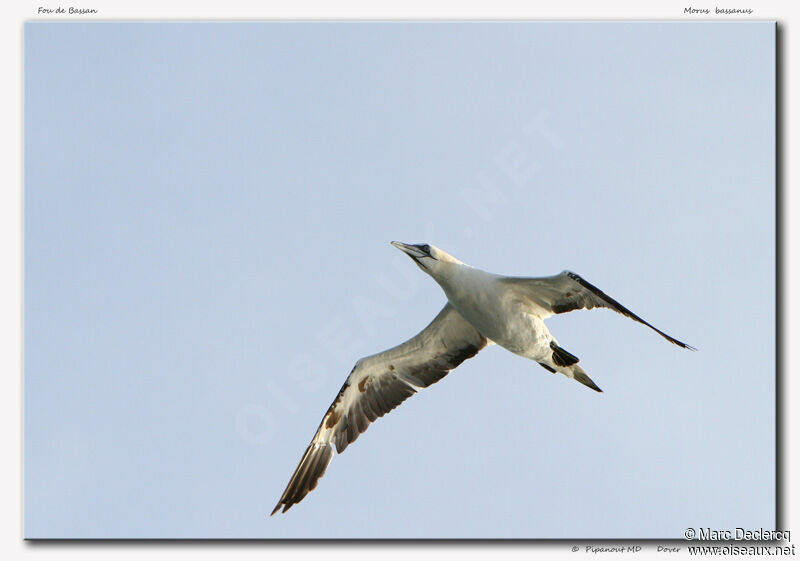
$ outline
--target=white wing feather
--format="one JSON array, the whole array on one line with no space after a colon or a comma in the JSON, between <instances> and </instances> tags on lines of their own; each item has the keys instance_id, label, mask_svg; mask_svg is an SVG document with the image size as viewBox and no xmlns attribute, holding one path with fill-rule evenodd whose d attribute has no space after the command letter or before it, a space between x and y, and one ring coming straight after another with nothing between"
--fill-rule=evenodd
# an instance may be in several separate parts
<instances>
[{"instance_id":1,"label":"white wing feather","mask_svg":"<svg viewBox=\"0 0 800 561\"><path fill-rule=\"evenodd\" d=\"M390 411L421 388L429 386L442 378L465 360L475 355L487 344L487 340L459 314L448 303L428 326L413 338L398 346L381 353L364 358L358 361L323 418L319 427L272 514L282 507L284 512L301 500L315 487L333 457L332 445L341 453L366 430L369 424Z\"/></svg>"}]
</instances>

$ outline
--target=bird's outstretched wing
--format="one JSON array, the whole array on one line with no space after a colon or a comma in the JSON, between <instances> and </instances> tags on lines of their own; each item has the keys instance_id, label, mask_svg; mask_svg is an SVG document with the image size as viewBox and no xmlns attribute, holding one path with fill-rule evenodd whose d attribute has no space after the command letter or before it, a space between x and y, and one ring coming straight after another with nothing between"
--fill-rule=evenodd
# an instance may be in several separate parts
<instances>
[{"instance_id":1,"label":"bird's outstretched wing","mask_svg":"<svg viewBox=\"0 0 800 561\"><path fill-rule=\"evenodd\" d=\"M596 287L578 275L570 271L564 271L556 276L537 278L507 277L502 280L512 291L515 297L521 297L531 302L543 312L543 318L553 314L558 314L580 309L592 309L598 307L608 308L628 317L649 327L671 342L683 348L697 350L692 347L674 338L655 327L628 309Z\"/></svg>"},{"instance_id":2,"label":"bird's outstretched wing","mask_svg":"<svg viewBox=\"0 0 800 561\"><path fill-rule=\"evenodd\" d=\"M381 353L364 358L358 361L328 410L272 514L283 508L283 512L302 500L317 485L333 456L332 444L339 454L362 433L366 430L369 424L393 409L419 389L435 383L465 360L475 355L487 344L487 340L448 303L428 326L413 338L398 346Z\"/></svg>"}]
</instances>

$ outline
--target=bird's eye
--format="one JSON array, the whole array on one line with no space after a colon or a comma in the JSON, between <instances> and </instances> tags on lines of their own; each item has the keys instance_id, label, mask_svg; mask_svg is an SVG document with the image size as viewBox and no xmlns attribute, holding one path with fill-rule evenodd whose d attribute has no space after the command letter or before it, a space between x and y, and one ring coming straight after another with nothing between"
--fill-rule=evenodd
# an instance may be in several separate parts
<instances>
[{"instance_id":1,"label":"bird's eye","mask_svg":"<svg viewBox=\"0 0 800 561\"><path fill-rule=\"evenodd\" d=\"M426 244L422 246L422 250L426 253L430 254L430 246L427 244Z\"/></svg>"}]
</instances>

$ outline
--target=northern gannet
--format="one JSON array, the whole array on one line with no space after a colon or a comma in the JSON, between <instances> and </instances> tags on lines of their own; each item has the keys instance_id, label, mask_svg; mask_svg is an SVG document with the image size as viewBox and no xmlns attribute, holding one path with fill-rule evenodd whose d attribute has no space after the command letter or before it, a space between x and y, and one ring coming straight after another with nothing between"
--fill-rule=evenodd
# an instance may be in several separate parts
<instances>
[{"instance_id":1,"label":"northern gannet","mask_svg":"<svg viewBox=\"0 0 800 561\"><path fill-rule=\"evenodd\" d=\"M437 247L427 244L410 245L398 242L390 242L404 252L440 285L448 299L445 306L429 325L413 338L389 350L358 360L324 417L272 514L282 507L284 513L314 489L333 457L332 444L340 454L374 421L390 411L421 388L428 387L489 344L495 343L516 354L533 360L551 373L561 373L598 392L602 391L578 364L579 359L561 347L542 321L553 315L580 309L608 308L650 327L669 341L683 348L696 350L654 327L575 273L566 270L556 276L538 278L506 277L486 272L467 265Z\"/></svg>"}]
</instances>

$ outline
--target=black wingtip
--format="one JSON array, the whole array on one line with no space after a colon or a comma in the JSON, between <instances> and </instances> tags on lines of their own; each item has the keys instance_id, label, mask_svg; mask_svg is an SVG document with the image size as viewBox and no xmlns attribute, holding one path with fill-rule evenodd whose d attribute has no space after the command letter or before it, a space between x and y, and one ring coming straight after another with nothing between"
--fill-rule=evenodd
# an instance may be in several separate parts
<instances>
[{"instance_id":1,"label":"black wingtip","mask_svg":"<svg viewBox=\"0 0 800 561\"><path fill-rule=\"evenodd\" d=\"M270 515L270 517L274 515L277 512L286 513L291 507L294 503L285 503L285 504L281 502L282 503L278 503Z\"/></svg>"},{"instance_id":2,"label":"black wingtip","mask_svg":"<svg viewBox=\"0 0 800 561\"><path fill-rule=\"evenodd\" d=\"M662 331L628 309L606 294L601 290L578 275L567 270L561 273L566 275L570 278L586 289L593 293L603 301L605 306L649 327L658 333L672 343L695 352L697 349L678 340ZM555 313L560 313L566 311L570 311L572 305L568 305L560 310L554 310Z\"/></svg>"},{"instance_id":3,"label":"black wingtip","mask_svg":"<svg viewBox=\"0 0 800 561\"><path fill-rule=\"evenodd\" d=\"M692 351L696 351L698 350L694 347L678 340L670 337L668 337L668 340L673 343L681 347L682 348Z\"/></svg>"}]
</instances>

